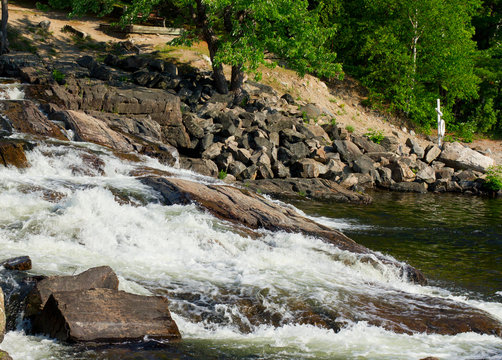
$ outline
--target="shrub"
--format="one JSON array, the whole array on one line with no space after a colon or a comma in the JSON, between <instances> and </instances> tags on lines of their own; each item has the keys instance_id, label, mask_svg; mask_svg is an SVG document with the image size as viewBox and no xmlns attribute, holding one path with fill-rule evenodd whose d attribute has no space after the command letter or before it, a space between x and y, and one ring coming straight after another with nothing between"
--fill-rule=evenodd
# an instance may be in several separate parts
<instances>
[{"instance_id":1,"label":"shrub","mask_svg":"<svg viewBox=\"0 0 502 360\"><path fill-rule=\"evenodd\" d=\"M222 170L219 171L218 177L220 180L224 180L227 176L227 171L226 171L222 169Z\"/></svg>"},{"instance_id":2,"label":"shrub","mask_svg":"<svg viewBox=\"0 0 502 360\"><path fill-rule=\"evenodd\" d=\"M487 172L485 187L490 190L497 191L502 190L502 166L500 165L498 166L494 166L489 168Z\"/></svg>"},{"instance_id":3,"label":"shrub","mask_svg":"<svg viewBox=\"0 0 502 360\"><path fill-rule=\"evenodd\" d=\"M55 81L59 83L64 81L65 77L65 74L64 74L60 71L58 69L54 69L52 73L52 76Z\"/></svg>"},{"instance_id":4,"label":"shrub","mask_svg":"<svg viewBox=\"0 0 502 360\"><path fill-rule=\"evenodd\" d=\"M368 128L368 132L364 134L373 142L379 144L383 140L385 136L384 137L383 131L379 130L374 130L370 128Z\"/></svg>"},{"instance_id":5,"label":"shrub","mask_svg":"<svg viewBox=\"0 0 502 360\"><path fill-rule=\"evenodd\" d=\"M349 133L353 133L355 129L353 126L349 125L348 124L345 128Z\"/></svg>"}]
</instances>

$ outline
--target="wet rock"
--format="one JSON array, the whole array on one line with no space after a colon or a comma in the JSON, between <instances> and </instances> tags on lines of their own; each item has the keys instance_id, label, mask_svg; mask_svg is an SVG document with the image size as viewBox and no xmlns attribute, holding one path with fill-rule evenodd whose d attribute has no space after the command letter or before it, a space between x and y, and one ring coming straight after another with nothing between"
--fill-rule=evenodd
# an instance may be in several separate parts
<instances>
[{"instance_id":1,"label":"wet rock","mask_svg":"<svg viewBox=\"0 0 502 360\"><path fill-rule=\"evenodd\" d=\"M134 150L134 149L129 140L123 135L113 130L104 122L83 112L69 110L61 112L60 116L64 121L67 127L71 129L74 133L77 141L91 142L124 152L129 152Z\"/></svg>"},{"instance_id":2,"label":"wet rock","mask_svg":"<svg viewBox=\"0 0 502 360\"><path fill-rule=\"evenodd\" d=\"M6 317L5 310L4 295L1 287L0 289L0 343L2 342L4 337L6 326ZM0 355L0 359L2 359L1 357Z\"/></svg>"},{"instance_id":3,"label":"wet rock","mask_svg":"<svg viewBox=\"0 0 502 360\"><path fill-rule=\"evenodd\" d=\"M66 137L56 125L48 120L40 111L33 102L26 100L18 101L4 100L0 100L0 112L1 116L5 117L12 127L18 131L24 133L55 138L61 140L68 140Z\"/></svg>"},{"instance_id":4,"label":"wet rock","mask_svg":"<svg viewBox=\"0 0 502 360\"><path fill-rule=\"evenodd\" d=\"M142 296L104 288L97 289L55 292L50 296L41 313L33 320L33 329L35 333L42 333L66 342L119 342L141 340L147 337L154 339L175 340L182 339L176 324L172 319L167 299L159 296Z\"/></svg>"},{"instance_id":5,"label":"wet rock","mask_svg":"<svg viewBox=\"0 0 502 360\"><path fill-rule=\"evenodd\" d=\"M484 172L491 166L495 166L495 161L491 158L483 155L476 151L464 146L457 142L452 143L446 143L440 156L440 161L444 162L448 166L452 167L457 170L469 169Z\"/></svg>"},{"instance_id":6,"label":"wet rock","mask_svg":"<svg viewBox=\"0 0 502 360\"><path fill-rule=\"evenodd\" d=\"M333 181L325 179L293 179L288 179L257 180L246 182L246 187L257 190L264 194L283 199L290 199L307 197L314 200L333 203L341 202L362 203L366 204L371 202L371 197L367 195L354 192L345 188Z\"/></svg>"},{"instance_id":7,"label":"wet rock","mask_svg":"<svg viewBox=\"0 0 502 360\"><path fill-rule=\"evenodd\" d=\"M391 190L401 192L411 192L422 193L426 193L428 188L426 183L410 182L398 182L390 184L390 188Z\"/></svg>"},{"instance_id":8,"label":"wet rock","mask_svg":"<svg viewBox=\"0 0 502 360\"><path fill-rule=\"evenodd\" d=\"M31 269L32 267L32 262L29 256L22 256L18 257L12 258L1 262L1 265L8 270L26 271Z\"/></svg>"},{"instance_id":9,"label":"wet rock","mask_svg":"<svg viewBox=\"0 0 502 360\"><path fill-rule=\"evenodd\" d=\"M114 271L109 266L102 266L89 269L77 275L71 276L51 276L37 282L34 288L30 293L27 298L25 314L26 317L31 317L39 313L44 307L50 295L57 292L80 291L96 288L104 288L117 290L119 281Z\"/></svg>"},{"instance_id":10,"label":"wet rock","mask_svg":"<svg viewBox=\"0 0 502 360\"><path fill-rule=\"evenodd\" d=\"M195 203L207 210L218 218L254 229L262 228L274 231L300 232L306 235L316 236L335 245L341 249L361 254L370 254L385 263L396 267L404 272L408 276L415 279L422 284L427 281L419 271L407 266L405 270L402 265L371 251L363 246L358 244L341 233L337 231L317 223L302 216L293 210L279 205L259 195L244 189L222 185L206 185L182 179L151 177L145 177L140 180L155 190L162 196L162 200L166 205Z\"/></svg>"},{"instance_id":11,"label":"wet rock","mask_svg":"<svg viewBox=\"0 0 502 360\"><path fill-rule=\"evenodd\" d=\"M7 166L13 166L19 168L25 168L29 166L29 164L25 154L25 148L28 144L21 140L0 139L0 165Z\"/></svg>"}]
</instances>

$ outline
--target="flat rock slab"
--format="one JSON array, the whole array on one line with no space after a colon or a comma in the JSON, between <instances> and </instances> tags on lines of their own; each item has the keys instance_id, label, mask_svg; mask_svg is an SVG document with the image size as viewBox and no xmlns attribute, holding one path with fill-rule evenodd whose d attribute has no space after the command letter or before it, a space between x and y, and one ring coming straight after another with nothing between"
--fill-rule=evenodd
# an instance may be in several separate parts
<instances>
[{"instance_id":1,"label":"flat rock slab","mask_svg":"<svg viewBox=\"0 0 502 360\"><path fill-rule=\"evenodd\" d=\"M362 203L366 204L371 203L372 199L369 195L357 193L347 189L335 182L330 180L318 178L314 179L290 178L288 179L269 179L246 181L245 186L257 191L261 193L281 198L294 198L307 197L315 200L327 202L339 202Z\"/></svg>"},{"instance_id":2,"label":"flat rock slab","mask_svg":"<svg viewBox=\"0 0 502 360\"><path fill-rule=\"evenodd\" d=\"M93 289L82 291L69 291L53 293L49 298L41 314L34 319L33 326L34 332L43 333L63 341L72 342L117 342L141 340L146 336L157 339L180 340L181 336L178 329L169 312L167 299L156 296L142 296L109 289Z\"/></svg>"},{"instance_id":3,"label":"flat rock slab","mask_svg":"<svg viewBox=\"0 0 502 360\"><path fill-rule=\"evenodd\" d=\"M96 288L105 288L113 290L118 290L119 281L114 271L108 266L102 266L89 269L75 276L54 276L48 277L38 282L28 296L26 305L25 316L30 317L35 315L43 309L48 299L52 293L64 291L81 291Z\"/></svg>"},{"instance_id":4,"label":"flat rock slab","mask_svg":"<svg viewBox=\"0 0 502 360\"><path fill-rule=\"evenodd\" d=\"M333 244L343 250L371 256L375 256L385 263L392 264L400 269L409 279L425 285L426 280L422 273L416 269L391 260L373 252L337 231L317 223L307 218L290 208L282 206L246 189L240 189L235 187L222 185L207 185L183 179L155 177L143 177L140 181L156 190L162 197L162 201L167 205L196 203L220 219L243 225L252 229L262 228L273 231L295 232L318 237Z\"/></svg>"}]
</instances>

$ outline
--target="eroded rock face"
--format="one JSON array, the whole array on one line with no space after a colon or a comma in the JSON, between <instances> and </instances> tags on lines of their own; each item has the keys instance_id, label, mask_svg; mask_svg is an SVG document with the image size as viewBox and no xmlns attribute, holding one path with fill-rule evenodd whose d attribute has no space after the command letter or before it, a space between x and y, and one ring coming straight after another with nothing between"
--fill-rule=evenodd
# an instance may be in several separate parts
<instances>
[{"instance_id":1,"label":"eroded rock face","mask_svg":"<svg viewBox=\"0 0 502 360\"><path fill-rule=\"evenodd\" d=\"M97 288L83 291L65 291L53 293L48 299L41 313L33 322L33 330L38 333L43 333L63 341L72 342L117 342L141 340L146 336L155 339L177 340L181 338L179 331L169 312L167 299L159 296L142 296L109 289Z\"/></svg>"},{"instance_id":2,"label":"eroded rock face","mask_svg":"<svg viewBox=\"0 0 502 360\"><path fill-rule=\"evenodd\" d=\"M75 139L78 141L90 142L105 146L122 152L129 152L135 150L126 137L108 127L105 122L82 112L69 110L60 112L60 116L65 122L66 126L72 129L75 135Z\"/></svg>"},{"instance_id":3,"label":"eroded rock face","mask_svg":"<svg viewBox=\"0 0 502 360\"><path fill-rule=\"evenodd\" d=\"M398 264L373 252L337 231L322 225L302 216L294 210L281 206L259 195L244 189L229 186L217 185L206 185L182 179L153 177L145 177L140 180L155 190L162 196L162 200L166 205L196 203L217 217L235 223L240 224L252 229L262 228L275 231L297 232L321 238L333 244L341 249L361 254L372 254L384 262L392 264L402 270L406 277L413 279L422 284L426 283L426 279L421 272L411 267L404 269L402 264Z\"/></svg>"},{"instance_id":4,"label":"eroded rock face","mask_svg":"<svg viewBox=\"0 0 502 360\"><path fill-rule=\"evenodd\" d=\"M491 158L483 155L478 152L463 146L457 142L452 143L446 143L440 157L440 161L444 162L448 166L452 167L457 170L464 170L469 169L484 172L491 166L495 166L495 161Z\"/></svg>"},{"instance_id":5,"label":"eroded rock face","mask_svg":"<svg viewBox=\"0 0 502 360\"><path fill-rule=\"evenodd\" d=\"M61 140L68 140L59 128L45 117L35 105L33 102L26 100L22 101L0 100L0 115L6 118L12 127L16 130L24 133L55 138Z\"/></svg>"},{"instance_id":6,"label":"eroded rock face","mask_svg":"<svg viewBox=\"0 0 502 360\"><path fill-rule=\"evenodd\" d=\"M35 287L28 296L26 305L25 316L30 317L39 313L44 307L48 299L52 293L64 291L81 291L96 288L104 288L117 290L119 281L114 271L108 266L103 266L99 267L93 268L74 276L54 276L48 277L38 282Z\"/></svg>"},{"instance_id":7,"label":"eroded rock face","mask_svg":"<svg viewBox=\"0 0 502 360\"><path fill-rule=\"evenodd\" d=\"M7 166L13 166L19 168L25 168L29 166L29 164L24 151L24 145L22 141L7 139L0 139L0 165Z\"/></svg>"}]
</instances>

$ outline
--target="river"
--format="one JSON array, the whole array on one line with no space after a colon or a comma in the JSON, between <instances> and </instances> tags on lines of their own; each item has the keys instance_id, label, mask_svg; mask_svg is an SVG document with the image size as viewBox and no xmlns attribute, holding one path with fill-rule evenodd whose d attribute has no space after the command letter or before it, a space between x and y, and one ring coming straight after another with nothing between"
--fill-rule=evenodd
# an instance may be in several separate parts
<instances>
[{"instance_id":1,"label":"river","mask_svg":"<svg viewBox=\"0 0 502 360\"><path fill-rule=\"evenodd\" d=\"M184 339L176 345L147 340L140 344L124 344L118 347L87 348L64 345L46 337L28 335L25 331L27 325L19 321L16 330L8 332L0 348L9 352L14 359L403 359L420 359L431 355L446 359L502 359L502 338L472 333L455 335L399 334L371 325L350 306L353 296L384 296L397 291L453 299L487 311L502 322L502 246L501 201L469 197L375 193L374 205L364 206L297 202L297 207L316 220L341 231L370 248L405 261L422 270L432 281L429 286L419 286L402 279L393 268L373 266L318 239L298 234L265 231L259 240L234 232L233 227L192 205L163 206L157 200L159 196L132 175L136 169L146 166L171 172L176 176L204 182L216 181L187 172L166 167L145 156L140 164L122 160L105 148L84 143L39 142L35 149L27 153L30 167L25 170L0 167L0 258L29 255L33 262L32 275L75 274L94 266L109 265L117 272L122 290L145 295L167 295L172 313ZM327 316L336 316L340 308L353 316L342 319L345 325L338 331L295 322L303 303ZM3 269L0 275L3 284L13 284L10 274ZM90 157L99 157L101 165L98 169Z\"/></svg>"}]
</instances>

